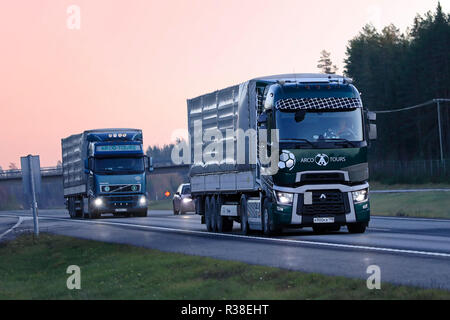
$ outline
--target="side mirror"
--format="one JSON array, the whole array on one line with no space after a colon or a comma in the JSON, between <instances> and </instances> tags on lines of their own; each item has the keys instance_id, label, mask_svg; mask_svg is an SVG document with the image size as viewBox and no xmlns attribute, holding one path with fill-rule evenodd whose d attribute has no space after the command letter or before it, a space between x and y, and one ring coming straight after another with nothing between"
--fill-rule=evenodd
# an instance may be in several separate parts
<instances>
[{"instance_id":1,"label":"side mirror","mask_svg":"<svg viewBox=\"0 0 450 320\"><path fill-rule=\"evenodd\" d=\"M376 140L377 138L377 127L375 123L372 123L376 121L376 114L377 113L368 111L367 114L367 119L369 123L369 128L368 126L369 132L369 139L372 140Z\"/></svg>"},{"instance_id":2,"label":"side mirror","mask_svg":"<svg viewBox=\"0 0 450 320\"><path fill-rule=\"evenodd\" d=\"M268 119L268 117L266 113L261 113L259 117L258 118L257 123L258 121L258 125L265 124L267 123Z\"/></svg>"}]
</instances>

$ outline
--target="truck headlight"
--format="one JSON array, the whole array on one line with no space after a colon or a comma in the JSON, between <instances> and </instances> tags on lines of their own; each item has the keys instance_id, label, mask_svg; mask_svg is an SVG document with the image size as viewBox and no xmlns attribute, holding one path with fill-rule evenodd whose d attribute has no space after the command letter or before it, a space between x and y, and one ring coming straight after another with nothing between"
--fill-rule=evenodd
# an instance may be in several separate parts
<instances>
[{"instance_id":1,"label":"truck headlight","mask_svg":"<svg viewBox=\"0 0 450 320\"><path fill-rule=\"evenodd\" d=\"M94 205L97 207L99 207L103 205L103 200L100 198L96 198L94 201Z\"/></svg>"},{"instance_id":2,"label":"truck headlight","mask_svg":"<svg viewBox=\"0 0 450 320\"><path fill-rule=\"evenodd\" d=\"M147 204L147 200L145 196L141 196L139 199L139 204L141 205L145 205Z\"/></svg>"},{"instance_id":3,"label":"truck headlight","mask_svg":"<svg viewBox=\"0 0 450 320\"><path fill-rule=\"evenodd\" d=\"M293 194L291 193L281 192L277 191L275 192L277 203L281 205L291 205L293 201Z\"/></svg>"},{"instance_id":4,"label":"truck headlight","mask_svg":"<svg viewBox=\"0 0 450 320\"><path fill-rule=\"evenodd\" d=\"M192 199L190 198L185 198L181 201L183 201L183 203L188 203L192 201Z\"/></svg>"},{"instance_id":5,"label":"truck headlight","mask_svg":"<svg viewBox=\"0 0 450 320\"><path fill-rule=\"evenodd\" d=\"M359 203L364 202L368 200L368 189L362 189L364 190L360 190L352 192L353 199L354 203Z\"/></svg>"}]
</instances>

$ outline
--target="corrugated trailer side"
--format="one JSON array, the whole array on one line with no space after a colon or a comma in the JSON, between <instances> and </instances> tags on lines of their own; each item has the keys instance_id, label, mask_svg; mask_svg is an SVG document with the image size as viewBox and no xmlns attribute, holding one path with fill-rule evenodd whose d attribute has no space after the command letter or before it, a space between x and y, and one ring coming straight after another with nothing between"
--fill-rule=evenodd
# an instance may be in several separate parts
<instances>
[{"instance_id":1,"label":"corrugated trailer side","mask_svg":"<svg viewBox=\"0 0 450 320\"><path fill-rule=\"evenodd\" d=\"M87 155L85 133L80 134L75 134L61 140L62 148L63 178L64 196L86 193L86 178L84 162Z\"/></svg>"},{"instance_id":2,"label":"corrugated trailer side","mask_svg":"<svg viewBox=\"0 0 450 320\"><path fill-rule=\"evenodd\" d=\"M244 133L251 129L256 130L256 89L254 80L203 95L187 101L188 111L188 128L190 137L191 155L191 168L190 172L191 182L191 189L193 193L214 192L230 192L244 190L257 190L256 180L257 176L256 167L256 145L250 143L248 138L244 140L245 148L245 163L238 163L238 143L235 134L240 129ZM206 135L212 137L212 130L218 130L221 136L217 140L223 151L223 155L205 162L205 156L208 152L208 145L214 140L204 141ZM199 128L201 122L201 131Z\"/></svg>"}]
</instances>

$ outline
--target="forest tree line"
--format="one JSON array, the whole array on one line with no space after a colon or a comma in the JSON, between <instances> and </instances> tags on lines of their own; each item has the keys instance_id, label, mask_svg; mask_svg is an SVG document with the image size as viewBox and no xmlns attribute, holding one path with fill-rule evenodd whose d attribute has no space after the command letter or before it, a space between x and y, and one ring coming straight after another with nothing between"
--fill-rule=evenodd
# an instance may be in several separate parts
<instances>
[{"instance_id":1,"label":"forest tree line","mask_svg":"<svg viewBox=\"0 0 450 320\"><path fill-rule=\"evenodd\" d=\"M393 25L389 25L379 32L372 25L366 25L358 35L350 41L347 47L345 65L345 74L353 79L355 85L361 92L364 105L372 111L391 110L416 105L437 98L450 98L450 14L444 13L439 3L434 12L429 12L423 16L417 15L412 25L406 32L402 33ZM436 103L418 109L377 115L378 139L370 150L371 160L403 160L401 161L440 159L439 146L438 121ZM441 103L441 117L444 158L450 159L450 103Z\"/></svg>"}]
</instances>

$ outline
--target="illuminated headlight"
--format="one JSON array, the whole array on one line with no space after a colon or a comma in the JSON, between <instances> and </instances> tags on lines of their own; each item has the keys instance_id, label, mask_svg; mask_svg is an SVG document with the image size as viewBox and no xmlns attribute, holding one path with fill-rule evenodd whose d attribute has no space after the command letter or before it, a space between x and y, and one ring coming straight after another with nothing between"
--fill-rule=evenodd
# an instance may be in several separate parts
<instances>
[{"instance_id":1,"label":"illuminated headlight","mask_svg":"<svg viewBox=\"0 0 450 320\"><path fill-rule=\"evenodd\" d=\"M293 195L292 193L280 192L277 191L275 192L277 203L281 205L291 205L293 201Z\"/></svg>"},{"instance_id":2,"label":"illuminated headlight","mask_svg":"<svg viewBox=\"0 0 450 320\"><path fill-rule=\"evenodd\" d=\"M96 198L94 201L95 206L98 207L102 206L103 204L103 200L100 198Z\"/></svg>"},{"instance_id":3,"label":"illuminated headlight","mask_svg":"<svg viewBox=\"0 0 450 320\"><path fill-rule=\"evenodd\" d=\"M188 203L192 201L192 199L190 198L185 198L181 201L183 201L183 203Z\"/></svg>"},{"instance_id":4,"label":"illuminated headlight","mask_svg":"<svg viewBox=\"0 0 450 320\"><path fill-rule=\"evenodd\" d=\"M354 203L358 203L367 201L368 199L368 189L362 189L364 190L360 190L352 192L353 199Z\"/></svg>"},{"instance_id":5,"label":"illuminated headlight","mask_svg":"<svg viewBox=\"0 0 450 320\"><path fill-rule=\"evenodd\" d=\"M147 201L146 197L145 196L141 196L139 199L139 204L142 205L146 205Z\"/></svg>"}]
</instances>

